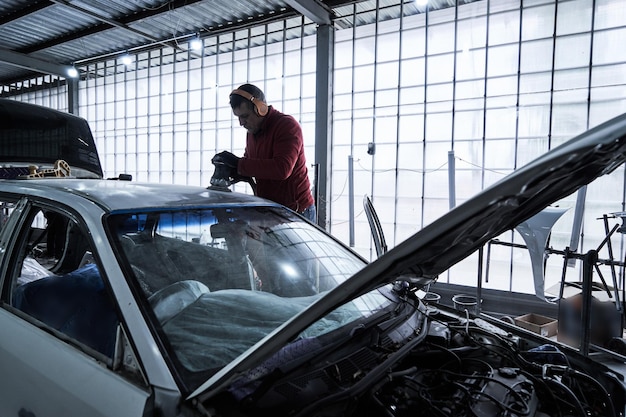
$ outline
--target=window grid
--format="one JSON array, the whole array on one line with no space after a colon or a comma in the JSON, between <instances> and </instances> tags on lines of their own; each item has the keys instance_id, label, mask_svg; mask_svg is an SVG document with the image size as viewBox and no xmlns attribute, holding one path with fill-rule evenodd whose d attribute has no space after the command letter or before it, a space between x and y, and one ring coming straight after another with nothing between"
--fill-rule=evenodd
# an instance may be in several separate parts
<instances>
[{"instance_id":1,"label":"window grid","mask_svg":"<svg viewBox=\"0 0 626 417\"><path fill-rule=\"evenodd\" d=\"M456 205L558 144L626 110L623 94L593 84L614 84L608 79L594 78L597 68L606 74L624 67L623 59L611 59L606 42L623 31L623 24L615 20L595 31L595 10L604 7L617 8L613 2L585 0L559 1L545 1L523 8L520 1L472 3L445 11L434 11L419 15L404 15L395 21L400 45L410 45L421 53L414 53L402 46L399 62L400 83L397 88L377 88L377 75L388 62L384 60L369 60L363 49L390 51L399 44L386 44L380 28L385 23L378 21L365 27L343 29L337 32L337 47L344 55L337 54L336 74L341 81L352 79L351 91L342 86L335 89L331 197L332 217L331 232L345 242L349 242L347 179L349 154L354 158L354 200L359 203L363 194L371 195L380 217L388 244L392 247L448 211L448 192L447 151L455 150ZM492 253L489 287L533 293L531 278L528 259L521 253L507 248ZM616 193L599 201L588 193L582 251L594 248L605 236L598 218L607 211L620 212L624 206L623 168L611 176ZM559 203L571 208L554 228L551 245L561 249L568 245L576 195ZM356 208L356 250L372 259L372 243L365 215ZM397 118L398 147L388 147L376 126L384 125L386 115ZM457 267L440 280L475 285L478 271ZM561 262L552 255L547 265L546 288L561 277ZM377 105L385 95L396 94L397 102ZM569 16L580 8L588 10L570 24ZM368 155L366 146L369 141L377 143L375 156ZM521 243L520 235L510 233L500 239ZM460 40L468 38L483 39L466 47ZM361 18L353 5L350 20L357 21ZM608 109L612 109L600 119L595 108ZM578 280L579 269L567 273L568 278ZM345 58L350 44L354 58L351 63ZM477 265L477 257L463 265ZM575 45L577 56L567 53ZM343 22L350 15L344 7ZM603 92L608 92L606 102L600 98ZM412 156L405 155L403 149L411 150ZM590 64L598 61L602 64L596 68ZM367 81L355 86L355 80Z\"/></svg>"}]
</instances>

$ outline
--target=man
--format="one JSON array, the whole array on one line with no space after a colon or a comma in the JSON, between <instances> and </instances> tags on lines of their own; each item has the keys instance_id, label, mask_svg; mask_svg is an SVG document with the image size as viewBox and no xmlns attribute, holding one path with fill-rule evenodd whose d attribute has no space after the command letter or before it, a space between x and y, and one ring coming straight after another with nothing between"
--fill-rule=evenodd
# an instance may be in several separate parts
<instances>
[{"instance_id":1,"label":"man","mask_svg":"<svg viewBox=\"0 0 626 417\"><path fill-rule=\"evenodd\" d=\"M244 84L230 93L230 105L241 126L247 130L246 147L242 158L226 151L219 153L212 159L212 163L221 163L232 168L241 177L254 177L256 181L256 195L277 202L301 214L312 222L316 223L316 210L311 192L304 152L303 135L300 125L292 116L284 114L267 105L262 90L251 84Z\"/></svg>"}]
</instances>

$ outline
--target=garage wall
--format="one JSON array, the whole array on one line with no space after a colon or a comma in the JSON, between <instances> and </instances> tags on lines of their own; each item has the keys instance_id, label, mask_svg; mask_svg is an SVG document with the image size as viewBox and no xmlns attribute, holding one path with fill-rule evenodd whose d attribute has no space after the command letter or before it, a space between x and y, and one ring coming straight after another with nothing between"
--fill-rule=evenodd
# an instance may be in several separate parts
<instances>
[{"instance_id":1,"label":"garage wall","mask_svg":"<svg viewBox=\"0 0 626 417\"><path fill-rule=\"evenodd\" d=\"M228 104L230 91L244 83L254 83L264 90L269 104L294 116L304 127L308 160L313 161L314 137L315 36L301 36L307 25L301 17L242 31L204 39L202 49L195 51L185 44L183 52L165 48L136 55L128 65L120 59L95 64L86 68L90 78L80 84L80 113L91 122L98 138L105 171L110 174L122 172L131 173L136 180L208 186L213 169L210 159L217 152L227 149L242 155L245 144L245 130L239 126ZM246 191L243 185L237 185L240 191Z\"/></svg>"},{"instance_id":2,"label":"garage wall","mask_svg":"<svg viewBox=\"0 0 626 417\"><path fill-rule=\"evenodd\" d=\"M333 233L348 242L349 231L347 181L350 175L348 162L350 155L354 162L355 197L357 209L364 194L372 195L389 246L397 244L450 209L449 156L453 152L456 205L541 154L583 131L626 111L625 91L626 52L619 46L626 37L626 3L611 0L527 1L491 0L418 15L404 15L404 5L396 4L396 11L378 9L378 15L393 14L404 17L337 31L333 126ZM624 209L624 168L588 188L581 251L597 248L605 237L603 215ZM533 285L527 251L494 245L483 265L483 279L489 267L489 282L483 282L484 287L533 293ZM568 209L555 226L549 244L560 251L570 244L576 194L558 203ZM475 286L478 273L478 256L473 256L439 280ZM372 253L365 213L356 209L355 245L360 251ZM560 280L563 264L561 256L551 255L547 261L546 288ZM356 5L343 11L357 23L364 11ZM508 233L500 238L506 242L524 243L518 233ZM612 238L616 253L623 253L622 234ZM578 280L579 268L567 268L567 279ZM375 144L375 153L371 156L371 144Z\"/></svg>"},{"instance_id":3,"label":"garage wall","mask_svg":"<svg viewBox=\"0 0 626 417\"><path fill-rule=\"evenodd\" d=\"M371 259L375 256L361 203L363 195L371 195L391 248L450 209L449 166L454 161L456 205L537 156L581 132L626 111L626 4L620 0L485 0L442 10L409 15L402 1L371 1L336 9L343 25L336 32L333 108L332 169L329 230L345 242L349 242L349 177L354 178L355 224L355 250ZM244 82L256 83L264 90L271 105L296 117L304 127L307 159L314 164L315 78L315 26L306 19L296 18L204 39L202 54L181 44L182 52L165 48L136 55L128 65L117 59L87 66L88 79L80 82L80 114L92 124L107 177L126 172L138 180L207 185L214 170L209 159L224 148L242 154L245 134L233 117L227 102L230 90ZM588 188L580 252L597 247L605 236L602 214L624 211L624 167ZM495 245L483 264L483 287L533 293L527 251ZM34 80L28 92L16 98L66 110L64 84L53 79ZM553 229L550 245L561 250L570 244L576 195L558 203L568 209ZM471 257L439 280L475 287L478 273L478 257ZM547 259L546 288L561 279L562 257L552 255ZM622 234L613 238L614 253L624 254ZM506 242L523 243L518 233L508 233L500 238ZM568 278L576 279L580 268L568 268ZM246 185L236 185L237 191L250 192ZM348 171L350 156L355 164L353 172ZM488 261L489 281L484 281Z\"/></svg>"}]
</instances>

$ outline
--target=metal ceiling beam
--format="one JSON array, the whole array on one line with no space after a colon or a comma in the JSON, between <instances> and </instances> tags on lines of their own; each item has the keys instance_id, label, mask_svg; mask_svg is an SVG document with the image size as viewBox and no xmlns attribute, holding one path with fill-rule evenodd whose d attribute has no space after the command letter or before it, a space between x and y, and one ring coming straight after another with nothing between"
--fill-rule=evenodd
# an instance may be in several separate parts
<instances>
[{"instance_id":1,"label":"metal ceiling beam","mask_svg":"<svg viewBox=\"0 0 626 417\"><path fill-rule=\"evenodd\" d=\"M91 17L100 21L107 25L128 31L140 36L157 44L173 48L173 49L182 50L177 44L172 44L161 40L140 30L131 27L127 24L115 19L111 19L71 3L67 0L51 0L53 3L67 7ZM189 0L186 4L194 3L202 0ZM138 20L137 16L129 20L132 21ZM166 10L171 11L171 7ZM178 6L179 2L176 2Z\"/></svg>"},{"instance_id":2,"label":"metal ceiling beam","mask_svg":"<svg viewBox=\"0 0 626 417\"><path fill-rule=\"evenodd\" d=\"M315 0L284 0L288 5L303 15L319 25L331 25L332 11L323 6Z\"/></svg>"},{"instance_id":3,"label":"metal ceiling beam","mask_svg":"<svg viewBox=\"0 0 626 417\"><path fill-rule=\"evenodd\" d=\"M85 14L98 20L102 23L80 30L74 31L64 35L36 44L24 48L20 48L19 52L28 53L33 52L52 47L84 37L102 32L115 27L130 30L129 25L141 20L165 13L162 9L148 9L136 12L130 15L122 16L114 20L105 18L99 15L89 14ZM166 12L167 12L202 1L203 0L176 0L171 2L167 5ZM48 1L47 3L71 7L76 11L83 12L83 9L78 9L66 1L58 2ZM154 43L162 44L166 46L175 47L175 44L165 44L161 42L168 42L168 40L162 40ZM146 35L142 33L141 36Z\"/></svg>"},{"instance_id":4,"label":"metal ceiling beam","mask_svg":"<svg viewBox=\"0 0 626 417\"><path fill-rule=\"evenodd\" d=\"M196 33L202 38L209 36L214 36L227 33L231 33L235 31L254 27L265 24L274 20L280 20L301 15L294 10L289 8L273 13L270 18L263 16L245 19L240 22L230 22L213 26L206 27ZM90 57L83 59L77 60L73 63L78 66L82 66L105 60L120 55L120 50L95 56ZM125 49L125 51L134 54L151 50L157 45L157 43L151 43ZM158 44L163 44L163 42L169 42L175 44L180 42L189 40L193 36L197 35L186 34L185 35L164 39Z\"/></svg>"},{"instance_id":5,"label":"metal ceiling beam","mask_svg":"<svg viewBox=\"0 0 626 417\"><path fill-rule=\"evenodd\" d=\"M61 76L65 78L69 78L68 71L74 67L71 66L54 63L31 57L27 55L0 48L0 61L5 63L26 69L32 70L46 74L52 74Z\"/></svg>"},{"instance_id":6,"label":"metal ceiling beam","mask_svg":"<svg viewBox=\"0 0 626 417\"><path fill-rule=\"evenodd\" d=\"M60 5L67 7L91 17L112 26L132 32L149 40L155 42L159 42L160 40L154 37L139 30L132 28L113 19L109 19L99 14L73 4L66 0L50 0L53 2Z\"/></svg>"}]
</instances>

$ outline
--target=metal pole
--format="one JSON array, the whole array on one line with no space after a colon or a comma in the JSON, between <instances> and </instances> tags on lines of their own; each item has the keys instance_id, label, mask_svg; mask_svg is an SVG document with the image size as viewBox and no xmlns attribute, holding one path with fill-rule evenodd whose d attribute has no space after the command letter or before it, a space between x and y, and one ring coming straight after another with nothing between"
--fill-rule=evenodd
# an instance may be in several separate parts
<instances>
[{"instance_id":1,"label":"metal pole","mask_svg":"<svg viewBox=\"0 0 626 417\"><path fill-rule=\"evenodd\" d=\"M586 196L587 186L585 185L578 190L573 221L569 247L572 251L576 252L578 250L580 234L581 234L585 204ZM567 266L571 267L575 266L576 259L571 257L568 261Z\"/></svg>"},{"instance_id":2,"label":"metal pole","mask_svg":"<svg viewBox=\"0 0 626 417\"><path fill-rule=\"evenodd\" d=\"M591 319L592 297L592 286L593 270L598 258L598 254L596 250L591 250L583 257L582 274L582 311L581 324L580 351L585 356L589 356L590 332Z\"/></svg>"},{"instance_id":3,"label":"metal pole","mask_svg":"<svg viewBox=\"0 0 626 417\"><path fill-rule=\"evenodd\" d=\"M456 192L455 189L455 161L454 150L448 151L448 163L449 185L449 207L450 209L454 208L456 204L455 197Z\"/></svg>"},{"instance_id":4,"label":"metal pole","mask_svg":"<svg viewBox=\"0 0 626 417\"><path fill-rule=\"evenodd\" d=\"M483 255L484 247L481 247L478 252L478 275L476 293L477 298L476 313L478 315L480 315L482 311L482 285L483 263Z\"/></svg>"},{"instance_id":5,"label":"metal pole","mask_svg":"<svg viewBox=\"0 0 626 417\"><path fill-rule=\"evenodd\" d=\"M79 116L79 89L78 85L80 80L77 78L75 79L67 79L67 83L68 91L67 89L68 99L68 112L77 116Z\"/></svg>"},{"instance_id":6,"label":"metal pole","mask_svg":"<svg viewBox=\"0 0 626 417\"><path fill-rule=\"evenodd\" d=\"M353 248L355 244L354 229L354 189L353 166L353 156L349 154L348 159L348 183L349 205L349 246Z\"/></svg>"},{"instance_id":7,"label":"metal pole","mask_svg":"<svg viewBox=\"0 0 626 417\"><path fill-rule=\"evenodd\" d=\"M319 224L318 220L317 211L319 204L318 205L320 195L319 194L319 170L320 164L316 163L311 165L314 171L313 186L313 190L314 202L316 209L316 215L315 224Z\"/></svg>"},{"instance_id":8,"label":"metal pole","mask_svg":"<svg viewBox=\"0 0 626 417\"><path fill-rule=\"evenodd\" d=\"M317 208L318 224L325 229L329 230L330 191L329 187L331 175L331 164L332 152L331 148L332 100L334 37L334 29L332 25L321 25L317 28L316 41L316 86L315 99L316 103L315 122L315 162L319 164L318 175L318 192Z\"/></svg>"}]
</instances>

